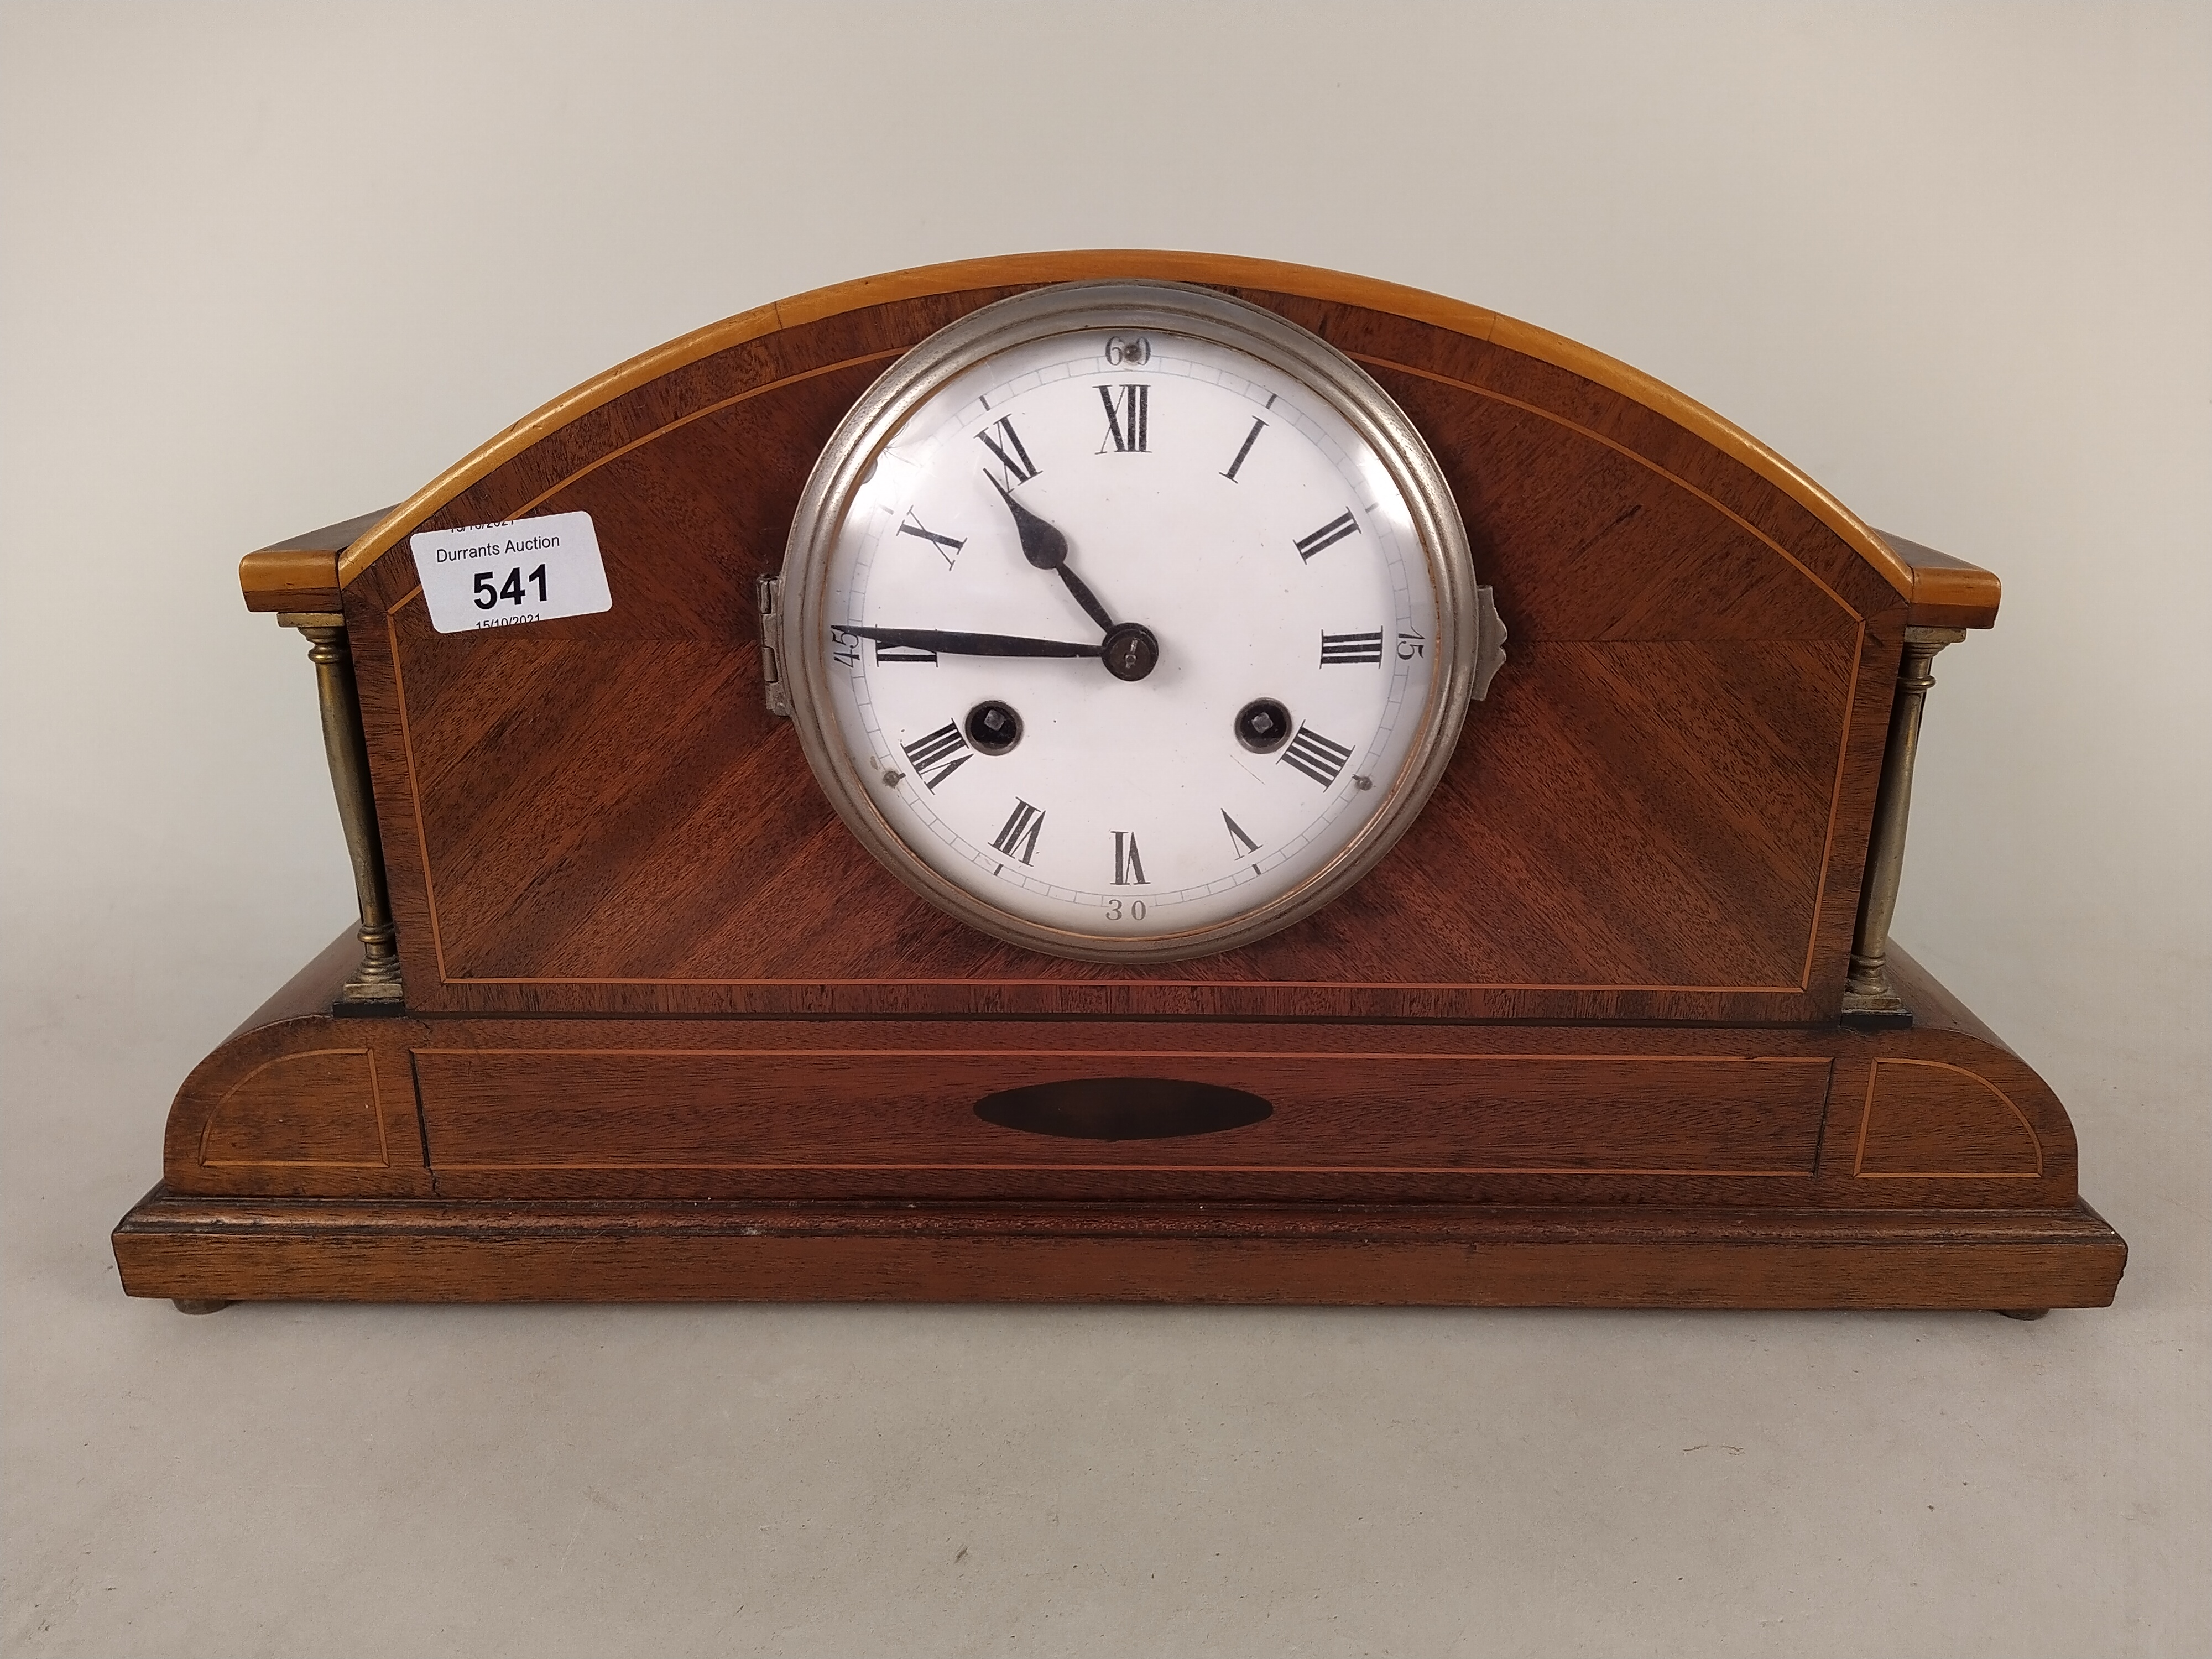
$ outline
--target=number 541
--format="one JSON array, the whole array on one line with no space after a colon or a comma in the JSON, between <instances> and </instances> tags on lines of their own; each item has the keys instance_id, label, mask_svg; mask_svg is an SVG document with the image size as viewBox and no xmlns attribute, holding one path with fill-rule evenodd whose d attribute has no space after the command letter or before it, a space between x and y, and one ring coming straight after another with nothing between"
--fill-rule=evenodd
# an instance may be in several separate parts
<instances>
[{"instance_id":1,"label":"number 541","mask_svg":"<svg viewBox=\"0 0 2212 1659\"><path fill-rule=\"evenodd\" d=\"M542 564L526 576L519 567L508 574L503 583L498 581L494 572L478 572L472 580L473 602L476 608L490 610L503 599L520 605L526 601L526 584L536 584L538 602L544 603L548 596L546 569Z\"/></svg>"}]
</instances>

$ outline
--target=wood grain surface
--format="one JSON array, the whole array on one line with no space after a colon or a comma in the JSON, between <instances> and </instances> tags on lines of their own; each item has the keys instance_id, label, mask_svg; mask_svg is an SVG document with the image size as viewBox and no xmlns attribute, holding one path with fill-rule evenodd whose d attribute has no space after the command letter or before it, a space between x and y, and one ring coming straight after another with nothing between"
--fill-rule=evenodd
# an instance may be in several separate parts
<instances>
[{"instance_id":1,"label":"wood grain surface","mask_svg":"<svg viewBox=\"0 0 2212 1659\"><path fill-rule=\"evenodd\" d=\"M2077 1197L2075 1140L2063 1108L2039 1076L1984 1030L1941 1005L1923 972L1906 957L1900 977L1926 1011L1912 1030L1127 1020L440 1017L337 1017L280 1004L197 1067L172 1109L163 1182L176 1194L277 1196L433 1195L459 1200L605 1198L1710 1204L1863 1209L2063 1207ZM1115 1077L1177 1079L1250 1091L1270 1104L1267 1117L1215 1133L1110 1142L1025 1133L978 1117L985 1097L1048 1082ZM361 1079L373 1062L383 1162L303 1161L290 1147L366 1146ZM241 1115L283 1122L250 1158L219 1130ZM289 1092L272 1091L289 1055L310 1066ZM325 1008L345 964L326 968Z\"/></svg>"},{"instance_id":2,"label":"wood grain surface","mask_svg":"<svg viewBox=\"0 0 2212 1659\"><path fill-rule=\"evenodd\" d=\"M296 1050L269 1059L228 1090L208 1119L198 1147L198 1162L204 1166L283 1166L350 1169L384 1168L389 1164L380 1113L374 1054L368 1048L332 1048Z\"/></svg>"},{"instance_id":3,"label":"wood grain surface","mask_svg":"<svg viewBox=\"0 0 2212 1659\"><path fill-rule=\"evenodd\" d=\"M307 532L246 555L240 564L240 581L249 611L338 613L342 607L337 562L342 553L396 510L387 507Z\"/></svg>"},{"instance_id":4,"label":"wood grain surface","mask_svg":"<svg viewBox=\"0 0 2212 1659\"><path fill-rule=\"evenodd\" d=\"M1501 342L1495 318L1440 302L1391 312L1341 296L1398 293L1304 272L1305 289L1256 286L1295 269L1214 261L1210 276L1320 333L1365 364L1422 428L1464 511L1478 564L1512 631L1510 658L1421 821L1374 874L1328 910L1251 948L1162 969L1070 963L983 939L930 908L860 853L819 796L789 729L762 707L751 583L780 566L789 517L815 453L850 403L897 355L949 320L1039 277L1018 260L973 289L890 283L872 305L799 307L714 349L670 349L500 445L355 544L345 597L410 1006L428 1012L1111 1015L1800 1021L1832 1018L1839 1000L1912 568L1672 404ZM431 629L406 555L372 556L405 532L560 510L592 513L617 602L607 614L453 636ZM1115 256L1093 274L1127 274L1136 256Z\"/></svg>"},{"instance_id":5,"label":"wood grain surface","mask_svg":"<svg viewBox=\"0 0 2212 1659\"><path fill-rule=\"evenodd\" d=\"M1856 1146L1856 1172L1859 1178L1918 1179L1999 1176L2027 1178L2039 1176L2043 1168L2042 1146L2028 1118L1997 1085L1975 1073L1935 1060L1893 1058L1876 1060L1870 1070Z\"/></svg>"},{"instance_id":6,"label":"wood grain surface","mask_svg":"<svg viewBox=\"0 0 2212 1659\"><path fill-rule=\"evenodd\" d=\"M1341 1207L1325 1213L1259 1206L901 1206L853 1208L635 1203L445 1206L184 1199L155 1192L131 1212L113 1237L125 1290L135 1296L218 1300L1071 1302L1686 1308L2023 1309L2109 1304L2125 1261L2125 1244L2085 1205L2053 1212L1899 1215L1639 1209L1397 1207L1376 1213Z\"/></svg>"},{"instance_id":7,"label":"wood grain surface","mask_svg":"<svg viewBox=\"0 0 2212 1659\"><path fill-rule=\"evenodd\" d=\"M1993 627L2001 598L2001 584L1994 573L1890 532L1875 532L1911 570L1912 580L1908 622L1916 625L1972 629Z\"/></svg>"},{"instance_id":8,"label":"wood grain surface","mask_svg":"<svg viewBox=\"0 0 2212 1659\"><path fill-rule=\"evenodd\" d=\"M1812 1175L1831 1067L1825 1059L1306 1053L1273 1033L1266 1048L969 1050L944 1048L553 1050L416 1048L414 1060L428 1140L436 1170L665 1170L678 1162L770 1180L786 1171L848 1171L862 1175L1013 1176L1032 1171L1207 1170L1223 1176L1515 1171ZM1070 1079L1157 1076L1261 1092L1274 1109L1265 1121L1207 1134L1103 1142L1022 1133L979 1118L977 1103L996 1092Z\"/></svg>"},{"instance_id":9,"label":"wood grain surface","mask_svg":"<svg viewBox=\"0 0 2212 1659\"><path fill-rule=\"evenodd\" d=\"M1828 492L1748 433L1670 386L1582 343L1447 296L1354 275L1272 261L1189 252L1108 249L1000 256L906 270L835 284L727 318L629 360L556 398L497 435L387 514L344 550L341 578L348 585L431 514L495 470L555 432L624 396L700 361L758 339L848 313L996 287L1007 290L1072 281L1136 277L1304 295L1352 309L1418 320L1566 370L1698 434L1702 441L1759 474L1832 526L1908 599L1914 582L1909 566Z\"/></svg>"},{"instance_id":10,"label":"wood grain surface","mask_svg":"<svg viewBox=\"0 0 2212 1659\"><path fill-rule=\"evenodd\" d=\"M349 966L345 934L188 1079L171 1112L164 1182L116 1231L116 1254L131 1294L210 1300L294 1297L398 1300L794 1298L1349 1302L1639 1306L2040 1307L2109 1303L2126 1256L2124 1243L2079 1201L2072 1128L2047 1086L1906 955L1893 974L1919 1016L1914 1030L1085 1021L337 1017L327 1012ZM1174 1075L1272 1093L1268 1117L1214 1133L1115 1144L1026 1134L975 1119L981 1098L1012 1081L1121 1075ZM360 1097L317 1071L272 1106L291 1126L257 1164L209 1158L232 1102L302 1061L368 1052L382 1078L420 1083L376 1090L387 1162L379 1170L284 1161L297 1146L358 1131Z\"/></svg>"},{"instance_id":11,"label":"wood grain surface","mask_svg":"<svg viewBox=\"0 0 2212 1659\"><path fill-rule=\"evenodd\" d=\"M406 1006L374 1018L331 1008L358 947L343 935L191 1073L171 1108L161 1185L115 1233L126 1290L174 1298L1136 1300L1643 1306L2032 1308L2109 1302L2126 1247L2079 1199L2072 1127L2045 1084L1907 956L1890 956L1911 1029L1859 1031L1836 1021L1905 628L1989 625L1999 597L1990 573L1866 526L1772 452L1687 399L1587 348L1451 301L1326 272L1203 255L1033 255L867 279L735 318L622 366L506 432L400 506L250 555L240 574L255 608L345 611L405 981ZM1510 655L1419 822L1373 874L1326 910L1249 948L1158 969L1066 963L980 937L928 907L870 860L829 811L786 724L764 710L753 607L817 453L852 402L903 351L975 307L1044 282L1134 275L1207 283L1302 324L1363 363L1426 435L1510 633ZM404 543L411 532L561 511L592 514L616 603L595 616L447 636L431 628ZM1072 1082L1110 1105L1115 1079L1233 1092L1252 1109L1124 1139L1044 1133L985 1103Z\"/></svg>"}]
</instances>

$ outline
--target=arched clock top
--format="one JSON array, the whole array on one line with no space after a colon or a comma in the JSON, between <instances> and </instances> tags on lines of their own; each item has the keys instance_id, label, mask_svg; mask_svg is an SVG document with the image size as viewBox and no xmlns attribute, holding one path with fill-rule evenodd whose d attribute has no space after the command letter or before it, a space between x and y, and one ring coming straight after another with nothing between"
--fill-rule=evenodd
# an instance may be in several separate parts
<instances>
[{"instance_id":1,"label":"arched clock top","mask_svg":"<svg viewBox=\"0 0 2212 1659\"><path fill-rule=\"evenodd\" d=\"M1266 1012L1285 995L1329 1016L1825 1018L1880 960L1851 961L1893 697L1907 629L1987 624L1996 610L1995 578L1869 529L1801 473L1724 420L1632 368L1539 329L1429 294L1302 267L1200 255L1114 252L1024 256L928 268L820 290L711 325L612 370L511 428L393 510L247 558L249 604L336 619L328 649L349 649L397 952L410 1004L430 1007L786 1012L842 1002L867 985L918 1014L992 1006L1048 1012ZM1513 643L1418 817L1358 884L1280 932L1185 963L1056 961L945 914L860 856L811 775L789 724L765 714L757 583L778 573L809 473L847 414L916 344L994 301L1059 283L1129 278L1193 283L1273 313L1341 352L1395 401L1431 452ZM605 562L610 608L486 633L437 632L416 576L410 536L560 513L589 514ZM1225 801L1224 848L1265 836ZM1009 798L982 827L981 848L1029 797Z\"/></svg>"},{"instance_id":2,"label":"arched clock top","mask_svg":"<svg viewBox=\"0 0 2212 1659\"><path fill-rule=\"evenodd\" d=\"M1908 605L1913 623L1979 628L1994 621L1999 587L1991 573L1869 529L1825 489L1751 434L1662 382L1587 346L1498 313L1419 289L1290 264L1187 252L1109 250L1019 255L919 268L822 289L711 324L609 370L518 422L393 508L247 555L240 578L250 610L333 611L339 593L417 529L546 511L550 497L618 453L778 386L848 366L807 356L805 339L861 337L865 358L879 368L936 327L991 300L1042 284L1097 278L1145 277L1217 286L1304 322L1384 379L1400 370L1525 407L1585 432L1696 492L1713 456L1733 464L1823 526ZM1405 350L1407 325L1465 341L1455 377L1434 367L1435 350Z\"/></svg>"}]
</instances>

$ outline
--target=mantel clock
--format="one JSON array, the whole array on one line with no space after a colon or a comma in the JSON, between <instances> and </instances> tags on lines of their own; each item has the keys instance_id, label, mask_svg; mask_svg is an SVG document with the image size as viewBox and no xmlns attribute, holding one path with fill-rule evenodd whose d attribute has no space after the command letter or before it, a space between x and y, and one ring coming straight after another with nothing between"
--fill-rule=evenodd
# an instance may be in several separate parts
<instances>
[{"instance_id":1,"label":"mantel clock","mask_svg":"<svg viewBox=\"0 0 2212 1659\"><path fill-rule=\"evenodd\" d=\"M618 367L497 436L404 503L246 556L246 599L309 638L361 919L191 1074L171 1109L161 1182L115 1231L125 1290L204 1310L234 1299L960 1299L2041 1309L2110 1302L2125 1246L2079 1198L2067 1115L2039 1078L1888 939L1929 662L1997 611L1990 573L1867 526L1779 457L1705 409L1599 353L1472 306L1335 273L1224 257L1116 251L1001 258L868 278L740 315Z\"/></svg>"}]
</instances>

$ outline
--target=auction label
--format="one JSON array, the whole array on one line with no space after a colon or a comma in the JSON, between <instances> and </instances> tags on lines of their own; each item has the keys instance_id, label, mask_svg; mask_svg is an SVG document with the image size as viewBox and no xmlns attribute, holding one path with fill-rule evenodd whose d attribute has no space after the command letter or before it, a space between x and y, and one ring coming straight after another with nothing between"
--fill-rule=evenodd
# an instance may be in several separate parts
<instances>
[{"instance_id":1,"label":"auction label","mask_svg":"<svg viewBox=\"0 0 2212 1659\"><path fill-rule=\"evenodd\" d=\"M587 512L569 512L506 522L415 533L409 542L434 627L441 634L466 631L607 611L612 602L593 526Z\"/></svg>"}]
</instances>

